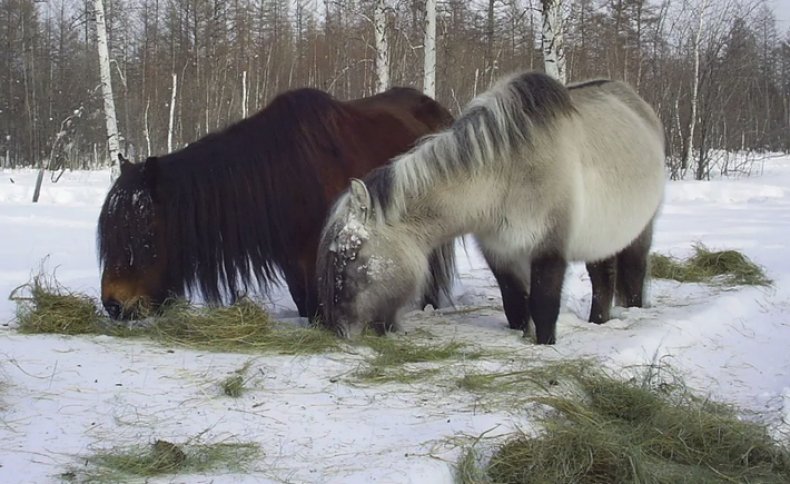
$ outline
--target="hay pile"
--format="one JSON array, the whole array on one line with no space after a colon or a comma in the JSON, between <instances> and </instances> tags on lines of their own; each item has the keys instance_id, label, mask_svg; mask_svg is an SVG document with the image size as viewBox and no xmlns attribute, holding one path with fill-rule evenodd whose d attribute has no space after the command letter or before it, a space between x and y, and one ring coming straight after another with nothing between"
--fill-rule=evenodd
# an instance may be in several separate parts
<instances>
[{"instance_id":1,"label":"hay pile","mask_svg":"<svg viewBox=\"0 0 790 484\"><path fill-rule=\"evenodd\" d=\"M85 295L70 291L57 282L54 276L47 276L40 274L33 277L31 281L15 289L8 298L17 303L16 321L20 332L27 333L54 333L71 335L82 334L95 334L101 331L103 318L93 299Z\"/></svg>"},{"instance_id":2,"label":"hay pile","mask_svg":"<svg viewBox=\"0 0 790 484\"><path fill-rule=\"evenodd\" d=\"M160 342L214 351L265 351L289 354L309 354L335 350L340 343L333 334L321 328L313 327L306 328L280 323L272 319L266 310L249 299L243 297L231 306L214 308L196 306L184 301L172 301L157 315L133 324L111 320L100 311L96 300L86 295L70 291L57 282L54 276L39 274L28 283L14 290L9 298L17 302L16 322L21 333L48 333L72 335L85 334L97 334L121 337L148 337Z\"/></svg>"},{"instance_id":3,"label":"hay pile","mask_svg":"<svg viewBox=\"0 0 790 484\"><path fill-rule=\"evenodd\" d=\"M577 392L570 396L546 396L535 400L550 409L542 420L542 431L536 436L521 434L503 444L493 456L486 469L486 481L500 483L553 483L557 482L606 483L748 482L775 483L790 482L790 452L771 438L764 426L739 419L732 408L692 396L679 384L656 383L652 376L640 381L621 381L595 370L576 375ZM468 453L461 462L465 475L471 475Z\"/></svg>"},{"instance_id":4,"label":"hay pile","mask_svg":"<svg viewBox=\"0 0 790 484\"><path fill-rule=\"evenodd\" d=\"M236 444L230 443L208 444L188 444L179 445L163 440L157 440L152 445L113 449L95 454L86 458L87 463L91 464L94 469L89 469L85 476L87 481L113 482L126 481L133 476L145 478L160 475L202 473L224 468L233 471L243 471L250 462L259 455L259 447L255 444ZM67 473L76 477L84 472L80 471Z\"/></svg>"},{"instance_id":5,"label":"hay pile","mask_svg":"<svg viewBox=\"0 0 790 484\"><path fill-rule=\"evenodd\" d=\"M651 276L655 278L675 280L681 282L710 283L719 283L730 286L743 285L767 286L773 282L765 275L764 270L741 253L733 250L712 251L700 243L694 246L694 254L686 260L682 260L661 254L652 254L650 260L650 268Z\"/></svg>"}]
</instances>

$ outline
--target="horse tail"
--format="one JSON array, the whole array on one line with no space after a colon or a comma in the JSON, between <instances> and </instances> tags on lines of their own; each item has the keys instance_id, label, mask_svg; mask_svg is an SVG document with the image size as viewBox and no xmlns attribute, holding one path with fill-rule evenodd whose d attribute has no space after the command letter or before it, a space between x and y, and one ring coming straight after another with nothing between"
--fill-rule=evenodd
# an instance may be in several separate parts
<instances>
[{"instance_id":1,"label":"horse tail","mask_svg":"<svg viewBox=\"0 0 790 484\"><path fill-rule=\"evenodd\" d=\"M452 305L452 292L456 271L454 239L433 250L429 256L429 272L423 296L422 305L424 307L430 304L435 308L439 308L442 301L449 301Z\"/></svg>"}]
</instances>

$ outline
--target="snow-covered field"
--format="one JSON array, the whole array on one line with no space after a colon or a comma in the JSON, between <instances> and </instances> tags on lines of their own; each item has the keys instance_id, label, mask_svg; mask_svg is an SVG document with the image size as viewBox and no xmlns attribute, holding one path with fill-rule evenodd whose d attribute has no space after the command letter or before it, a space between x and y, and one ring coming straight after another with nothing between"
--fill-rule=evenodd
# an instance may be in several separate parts
<instances>
[{"instance_id":1,"label":"snow-covered field","mask_svg":"<svg viewBox=\"0 0 790 484\"><path fill-rule=\"evenodd\" d=\"M157 478L156 482L191 482L450 483L462 438L506 433L516 427L529 428L531 415L522 408L480 407L473 395L457 388L451 378L408 384L362 385L349 378L362 363L362 356L339 353L311 356L223 354L166 347L154 343L101 337L23 336L11 324L16 306L6 296L45 263L68 288L95 295L100 287L95 252L95 224L108 184L108 172L68 172L57 185L46 179L40 204L30 203L35 175L34 171L0 171L0 348L0 482L58 482L60 473L83 464L83 457L99 449L164 440L180 443L198 437L200 442L256 442L262 449L260 456L242 476L225 473ZM409 313L405 326L408 332L420 327L438 336L437 341L463 341L483 348L507 349L511 357L445 363L455 375L470 371L502 371L541 361L595 356L614 369L661 359L682 372L692 387L757 413L775 425L790 418L790 156L768 158L761 176L705 182L671 182L656 230L654 249L677 256L687 255L695 241L714 249L737 248L766 268L775 285L771 288L721 288L661 281L651 283L651 308L622 310L604 327L585 323L590 301L589 281L580 266L568 272L556 347L536 347L507 328L497 287L472 245L458 248L462 277L456 288L458 308L478 308L473 311ZM237 399L221 396L216 384L251 359L249 391ZM293 307L284 290L272 296L270 308L281 317L293 317Z\"/></svg>"}]
</instances>

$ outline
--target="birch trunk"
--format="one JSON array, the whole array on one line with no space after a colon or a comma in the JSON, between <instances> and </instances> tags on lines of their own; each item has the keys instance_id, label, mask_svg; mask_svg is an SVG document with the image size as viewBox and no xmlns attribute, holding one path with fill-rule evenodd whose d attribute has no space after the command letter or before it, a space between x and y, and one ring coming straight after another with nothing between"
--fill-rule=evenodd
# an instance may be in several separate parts
<instances>
[{"instance_id":1,"label":"birch trunk","mask_svg":"<svg viewBox=\"0 0 790 484\"><path fill-rule=\"evenodd\" d=\"M428 96L435 99L436 71L436 0L426 0L426 11L424 39L424 69L423 92Z\"/></svg>"},{"instance_id":2,"label":"birch trunk","mask_svg":"<svg viewBox=\"0 0 790 484\"><path fill-rule=\"evenodd\" d=\"M103 4L102 0L94 0L94 6L96 18L97 40L97 47L99 59L100 78L104 107L105 121L111 169L111 179L114 180L120 175L120 168L118 158L120 152L118 128L111 79L111 74L106 27Z\"/></svg>"},{"instance_id":3,"label":"birch trunk","mask_svg":"<svg viewBox=\"0 0 790 484\"><path fill-rule=\"evenodd\" d=\"M542 48L544 59L544 68L546 73L563 83L566 83L565 61L563 44L562 27L563 20L562 13L562 4L561 0L541 0L542 10Z\"/></svg>"},{"instance_id":4,"label":"birch trunk","mask_svg":"<svg viewBox=\"0 0 790 484\"><path fill-rule=\"evenodd\" d=\"M375 5L374 12L375 46L376 50L376 71L377 75L376 88L376 92L382 92L386 90L390 87L389 72L389 54L386 19L386 9L385 0L378 0Z\"/></svg>"},{"instance_id":5,"label":"birch trunk","mask_svg":"<svg viewBox=\"0 0 790 484\"><path fill-rule=\"evenodd\" d=\"M689 123L687 140L681 166L682 170L681 177L685 175L686 170L689 168L693 150L694 137L697 121L698 102L700 78L700 45L705 25L704 19L708 4L708 0L702 0L699 11L699 15L697 28L694 39L694 72L692 81L691 104L691 110Z\"/></svg>"},{"instance_id":6,"label":"birch trunk","mask_svg":"<svg viewBox=\"0 0 790 484\"><path fill-rule=\"evenodd\" d=\"M242 72L242 97L241 101L242 105L242 118L246 118L248 114L248 107L247 109L248 101L248 95L247 76L247 72L246 70Z\"/></svg>"},{"instance_id":7,"label":"birch trunk","mask_svg":"<svg viewBox=\"0 0 790 484\"><path fill-rule=\"evenodd\" d=\"M167 145L168 153L171 153L173 150L173 140L174 124L175 110L177 87L177 74L173 72L172 77L172 83L171 98L169 116L168 132Z\"/></svg>"}]
</instances>

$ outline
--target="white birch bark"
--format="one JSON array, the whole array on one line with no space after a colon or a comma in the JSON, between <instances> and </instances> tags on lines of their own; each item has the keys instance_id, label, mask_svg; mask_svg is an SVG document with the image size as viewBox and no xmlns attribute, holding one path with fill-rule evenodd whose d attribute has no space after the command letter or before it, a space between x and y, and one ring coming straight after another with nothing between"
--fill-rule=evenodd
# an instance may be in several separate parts
<instances>
[{"instance_id":1,"label":"white birch bark","mask_svg":"<svg viewBox=\"0 0 790 484\"><path fill-rule=\"evenodd\" d=\"M423 92L428 96L435 98L436 71L436 0L426 0L426 11L424 39L424 69Z\"/></svg>"},{"instance_id":2,"label":"white birch bark","mask_svg":"<svg viewBox=\"0 0 790 484\"><path fill-rule=\"evenodd\" d=\"M150 106L150 100L147 100L145 109L144 114L144 125L143 127L144 131L144 135L146 142L146 146L147 150L146 153L146 157L149 157L151 154L151 144L149 127L148 114Z\"/></svg>"},{"instance_id":3,"label":"white birch bark","mask_svg":"<svg viewBox=\"0 0 790 484\"><path fill-rule=\"evenodd\" d=\"M246 118L248 114L248 106L247 108L248 101L248 97L247 74L246 69L242 74L242 118Z\"/></svg>"},{"instance_id":4,"label":"white birch bark","mask_svg":"<svg viewBox=\"0 0 790 484\"><path fill-rule=\"evenodd\" d=\"M389 52L386 19L386 7L385 0L377 0L374 9L374 23L375 37L376 59L376 71L377 75L376 88L376 92L382 92L386 90L390 87L389 72Z\"/></svg>"},{"instance_id":5,"label":"white birch bark","mask_svg":"<svg viewBox=\"0 0 790 484\"><path fill-rule=\"evenodd\" d=\"M565 61L563 43L563 27L562 4L562 0L541 0L542 12L542 48L544 60L544 69L546 73L563 83L566 83Z\"/></svg>"},{"instance_id":6,"label":"white birch bark","mask_svg":"<svg viewBox=\"0 0 790 484\"><path fill-rule=\"evenodd\" d=\"M174 124L175 110L177 87L177 74L173 72L172 77L172 87L170 107L169 116L168 133L167 144L168 153L171 153L173 150L173 138Z\"/></svg>"},{"instance_id":7,"label":"white birch bark","mask_svg":"<svg viewBox=\"0 0 790 484\"><path fill-rule=\"evenodd\" d=\"M102 0L94 0L94 6L96 18L97 40L97 47L99 59L100 79L105 115L105 124L107 133L107 137L111 168L111 179L114 180L120 175L120 168L118 160L118 155L120 152L118 128L112 87L110 63L104 9Z\"/></svg>"},{"instance_id":8,"label":"white birch bark","mask_svg":"<svg viewBox=\"0 0 790 484\"><path fill-rule=\"evenodd\" d=\"M694 70L692 82L691 103L691 109L686 149L682 162L682 172L681 177L683 177L690 164L693 153L693 147L697 118L699 89L700 71L700 46L703 33L705 26L705 16L708 4L708 0L702 0L700 5L697 29L694 36Z\"/></svg>"}]
</instances>

